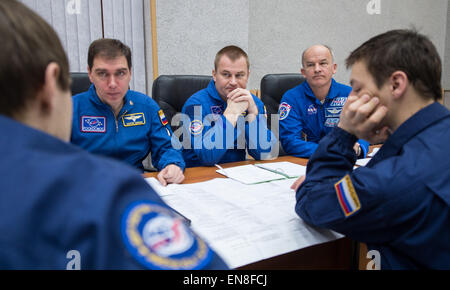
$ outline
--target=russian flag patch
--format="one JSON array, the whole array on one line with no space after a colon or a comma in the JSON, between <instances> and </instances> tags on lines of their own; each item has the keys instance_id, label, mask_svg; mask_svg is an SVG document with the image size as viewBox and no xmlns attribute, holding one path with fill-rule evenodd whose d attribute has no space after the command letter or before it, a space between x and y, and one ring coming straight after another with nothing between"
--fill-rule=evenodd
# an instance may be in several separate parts
<instances>
[{"instance_id":1,"label":"russian flag patch","mask_svg":"<svg viewBox=\"0 0 450 290\"><path fill-rule=\"evenodd\" d=\"M160 109L158 113L162 124L164 126L165 126L169 123L168 122L165 116L163 111L161 110Z\"/></svg>"},{"instance_id":2,"label":"russian flag patch","mask_svg":"<svg viewBox=\"0 0 450 290\"><path fill-rule=\"evenodd\" d=\"M342 210L345 216L348 217L352 215L358 211L361 207L360 201L352 183L350 176L348 174L335 184L335 188L337 195L338 200Z\"/></svg>"}]
</instances>

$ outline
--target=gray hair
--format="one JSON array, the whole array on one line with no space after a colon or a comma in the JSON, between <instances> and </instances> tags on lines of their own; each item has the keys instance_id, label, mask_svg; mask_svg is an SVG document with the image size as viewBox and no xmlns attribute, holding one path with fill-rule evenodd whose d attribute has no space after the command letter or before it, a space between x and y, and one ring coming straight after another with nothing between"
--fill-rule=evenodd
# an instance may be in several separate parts
<instances>
[{"instance_id":1,"label":"gray hair","mask_svg":"<svg viewBox=\"0 0 450 290\"><path fill-rule=\"evenodd\" d=\"M334 53L330 46L322 44L318 44L316 45L322 46L328 49L331 55L332 59L332 63L334 63L335 58ZM313 46L311 46L309 47L302 52L302 59L301 64L302 62L302 67L304 67L304 56L307 50L308 50Z\"/></svg>"}]
</instances>

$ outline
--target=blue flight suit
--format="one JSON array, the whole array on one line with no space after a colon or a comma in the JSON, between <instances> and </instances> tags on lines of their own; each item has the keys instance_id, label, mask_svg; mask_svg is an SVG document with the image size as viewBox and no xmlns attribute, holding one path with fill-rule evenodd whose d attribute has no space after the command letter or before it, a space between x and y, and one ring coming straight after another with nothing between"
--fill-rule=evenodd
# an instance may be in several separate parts
<instances>
[{"instance_id":1,"label":"blue flight suit","mask_svg":"<svg viewBox=\"0 0 450 290\"><path fill-rule=\"evenodd\" d=\"M244 121L244 116L239 118L235 128L223 115L227 107L227 103L220 97L216 89L214 80L211 80L207 88L199 91L190 97L183 106L182 112L186 118L183 120L184 131L183 156L188 167L203 166L214 166L214 164L241 161L246 160L246 148L251 156L257 160L265 159L265 154L269 154L277 142L276 138L273 134L267 127L267 120L264 105L256 96L252 95L255 103L258 108L259 114L253 122L249 123ZM190 143L186 144L186 137Z\"/></svg>"},{"instance_id":2,"label":"blue flight suit","mask_svg":"<svg viewBox=\"0 0 450 290\"><path fill-rule=\"evenodd\" d=\"M368 249L379 251L381 259L381 269L450 269L450 159L448 149L450 142L450 112L440 104L434 103L416 113L399 127L388 139L368 164L353 171L356 155L352 147L357 138L338 127L322 139L308 163L306 179L297 192L296 212L302 219L313 225L334 230L356 240L367 243Z\"/></svg>"},{"instance_id":3,"label":"blue flight suit","mask_svg":"<svg viewBox=\"0 0 450 290\"><path fill-rule=\"evenodd\" d=\"M137 170L115 160L91 154L77 147L10 119L0 115L2 162L0 169L0 233L0 269L50 269L63 270L77 268L76 259L78 259L81 270L96 269L223 269L227 266L207 245L186 226L179 221L150 186L144 180ZM75 255L72 251L78 251L79 255ZM156 223L159 227L155 230Z\"/></svg>"},{"instance_id":4,"label":"blue flight suit","mask_svg":"<svg viewBox=\"0 0 450 290\"><path fill-rule=\"evenodd\" d=\"M119 159L137 168L143 170L142 162L151 151L152 164L160 171L170 164L175 164L183 170L185 166L181 151L173 148L171 142L172 131L162 111L153 99L136 91L128 90L124 98L124 104L117 119L109 105L103 103L97 95L95 87L91 85L89 91L73 96L73 122L71 142L91 152Z\"/></svg>"},{"instance_id":5,"label":"blue flight suit","mask_svg":"<svg viewBox=\"0 0 450 290\"><path fill-rule=\"evenodd\" d=\"M309 158L317 148L319 141L334 128L338 124L341 111L352 89L351 87L338 83L333 78L330 89L323 104L316 98L307 81L287 91L282 98L279 109L279 138L282 146L287 154L298 157ZM361 157L365 157L369 149L369 142L362 140L358 140L362 151Z\"/></svg>"}]
</instances>

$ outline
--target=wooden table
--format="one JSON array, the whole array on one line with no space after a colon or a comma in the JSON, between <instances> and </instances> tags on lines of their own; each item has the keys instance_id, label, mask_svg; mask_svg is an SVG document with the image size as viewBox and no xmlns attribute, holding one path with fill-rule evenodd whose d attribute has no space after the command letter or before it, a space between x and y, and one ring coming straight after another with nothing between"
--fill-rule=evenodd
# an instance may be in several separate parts
<instances>
[{"instance_id":1,"label":"wooden table","mask_svg":"<svg viewBox=\"0 0 450 290\"><path fill-rule=\"evenodd\" d=\"M314 269L350 269L355 266L355 244L349 238L342 238L333 241L300 249L289 253L277 256L240 267L237 269L256 270L261 270ZM194 168L187 168L184 173L185 177L183 184L193 183L206 181L215 178L227 178L216 172L217 167L196 167ZM220 165L224 168L248 164L273 162L282 161L287 161L306 166L308 159L306 159L289 156L283 156L274 160L262 161L256 161L252 160L222 164ZM145 177L156 177L157 173L153 172L144 174Z\"/></svg>"},{"instance_id":2,"label":"wooden table","mask_svg":"<svg viewBox=\"0 0 450 290\"><path fill-rule=\"evenodd\" d=\"M187 184L201 182L210 180L216 178L227 178L215 171L219 168L213 167L196 167L192 168L186 168L185 173L184 171L185 179L182 184ZM280 161L287 161L306 166L308 159L300 158L289 156L284 156L276 159L275 160L259 161L250 160L246 161L236 162L221 164L222 167L225 168L243 165L258 163L264 163ZM156 177L158 173L156 172L152 172L148 173L144 173L145 177Z\"/></svg>"}]
</instances>

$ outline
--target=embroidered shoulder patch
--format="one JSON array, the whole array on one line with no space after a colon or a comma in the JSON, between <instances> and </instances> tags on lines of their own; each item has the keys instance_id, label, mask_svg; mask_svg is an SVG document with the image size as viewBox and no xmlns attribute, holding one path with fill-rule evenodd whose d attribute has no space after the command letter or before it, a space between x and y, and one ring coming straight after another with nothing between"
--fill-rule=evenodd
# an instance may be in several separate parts
<instances>
[{"instance_id":1,"label":"embroidered shoulder patch","mask_svg":"<svg viewBox=\"0 0 450 290\"><path fill-rule=\"evenodd\" d=\"M81 131L87 133L105 133L106 131L106 117L92 116L82 116L81 119Z\"/></svg>"},{"instance_id":2,"label":"embroidered shoulder patch","mask_svg":"<svg viewBox=\"0 0 450 290\"><path fill-rule=\"evenodd\" d=\"M348 174L335 184L335 188L338 200L342 210L345 216L348 217L352 215L362 208L357 194L352 183L350 176Z\"/></svg>"},{"instance_id":3,"label":"embroidered shoulder patch","mask_svg":"<svg viewBox=\"0 0 450 290\"><path fill-rule=\"evenodd\" d=\"M288 116L291 109L291 107L288 103L284 102L280 104L279 111L279 119L280 121L286 119Z\"/></svg>"},{"instance_id":4,"label":"embroidered shoulder patch","mask_svg":"<svg viewBox=\"0 0 450 290\"><path fill-rule=\"evenodd\" d=\"M144 113L134 113L136 114L132 114L124 115L122 117L123 125L126 127L130 127L134 126L145 125L146 121L145 122L145 117Z\"/></svg>"},{"instance_id":5,"label":"embroidered shoulder patch","mask_svg":"<svg viewBox=\"0 0 450 290\"><path fill-rule=\"evenodd\" d=\"M158 110L160 111L158 112L160 120L163 126L165 126L169 123L168 122L163 111L162 110Z\"/></svg>"},{"instance_id":6,"label":"embroidered shoulder patch","mask_svg":"<svg viewBox=\"0 0 450 290\"><path fill-rule=\"evenodd\" d=\"M203 129L203 123L199 120L193 120L190 125L190 131L193 135L197 135L201 133L202 133Z\"/></svg>"},{"instance_id":7,"label":"embroidered shoulder patch","mask_svg":"<svg viewBox=\"0 0 450 290\"><path fill-rule=\"evenodd\" d=\"M198 237L193 234L182 220L173 216L169 209L150 201L139 201L130 205L123 215L121 229L122 237L127 249L136 260L149 269L168 270L180 270L201 269L210 262L212 256L212 252L206 243Z\"/></svg>"}]
</instances>

